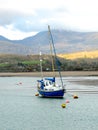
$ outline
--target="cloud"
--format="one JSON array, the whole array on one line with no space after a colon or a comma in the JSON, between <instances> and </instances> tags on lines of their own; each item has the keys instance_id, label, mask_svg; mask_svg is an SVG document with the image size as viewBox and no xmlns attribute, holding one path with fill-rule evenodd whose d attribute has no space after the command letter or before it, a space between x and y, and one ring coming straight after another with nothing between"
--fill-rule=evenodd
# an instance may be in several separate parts
<instances>
[{"instance_id":1,"label":"cloud","mask_svg":"<svg viewBox=\"0 0 98 130\"><path fill-rule=\"evenodd\" d=\"M31 14L27 13L26 14L23 12L21 12L14 10L13 11L8 9L9 10L5 9L7 10L0 10L0 25L6 27L9 25L13 25L13 28L17 29L24 32L30 32L34 30L35 31L37 31L42 30L46 28L45 26L48 24L53 24L51 25L58 23L59 21L58 16L59 18L61 17L60 14L62 14L62 10L64 14L64 10L58 9L57 8L57 13L53 8L52 10L46 9L38 9L33 12L36 12Z\"/></svg>"},{"instance_id":2,"label":"cloud","mask_svg":"<svg viewBox=\"0 0 98 130\"><path fill-rule=\"evenodd\" d=\"M43 0L19 0L0 0L0 27L4 30L12 32L14 31L18 33L19 32L23 33L24 34L29 34L45 30L47 29L47 25L49 24L53 27L51 28L59 28L71 30L90 31L98 31L98 17L97 19L98 14L98 10L97 6L98 4L97 0L65 0L47 0L49 1ZM0 34L2 34L1 30L0 29Z\"/></svg>"},{"instance_id":3,"label":"cloud","mask_svg":"<svg viewBox=\"0 0 98 130\"><path fill-rule=\"evenodd\" d=\"M2 26L7 27L5 26L13 24L13 27L23 31L30 31L30 26L31 26L33 25L29 23L32 23L30 21L32 20L33 16L34 15L29 15L28 13L28 15L23 13L23 12L8 10L10 9L6 10L0 10L0 26Z\"/></svg>"},{"instance_id":4,"label":"cloud","mask_svg":"<svg viewBox=\"0 0 98 130\"><path fill-rule=\"evenodd\" d=\"M59 16L57 16L57 12L59 13L64 11L66 7L62 8L61 4L62 5L60 1L58 3L56 0L52 1L54 0L45 1L47 0L41 0L39 3L39 0L33 1L35 0L4 0L0 0L0 7L1 5L0 12L0 25L6 27L8 25L13 25L13 28L20 30L24 32L31 32L32 30L39 31L40 29L44 30L46 25L43 24L48 24L54 22L52 23L56 23L57 18L55 18Z\"/></svg>"}]
</instances>

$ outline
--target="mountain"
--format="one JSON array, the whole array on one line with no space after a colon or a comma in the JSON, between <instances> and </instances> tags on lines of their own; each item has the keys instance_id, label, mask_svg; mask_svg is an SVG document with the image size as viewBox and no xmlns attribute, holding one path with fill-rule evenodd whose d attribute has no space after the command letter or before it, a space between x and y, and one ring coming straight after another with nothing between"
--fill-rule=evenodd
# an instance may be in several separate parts
<instances>
[{"instance_id":1,"label":"mountain","mask_svg":"<svg viewBox=\"0 0 98 130\"><path fill-rule=\"evenodd\" d=\"M21 45L16 44L6 41L0 41L0 54L19 54L23 55L26 54L31 54L32 53L32 49L29 48L29 47L19 44Z\"/></svg>"},{"instance_id":2,"label":"mountain","mask_svg":"<svg viewBox=\"0 0 98 130\"><path fill-rule=\"evenodd\" d=\"M57 53L70 53L82 51L86 51L97 50L98 48L98 32L78 32L62 30L52 30L52 33ZM37 53L38 54L40 49L43 53L49 53L49 36L47 31L42 31L44 32L40 32L34 36L28 37L21 40L11 40L6 38L2 36L0 36L0 53L17 54L25 54L25 55L29 54L33 54Z\"/></svg>"},{"instance_id":3,"label":"mountain","mask_svg":"<svg viewBox=\"0 0 98 130\"><path fill-rule=\"evenodd\" d=\"M0 35L0 41L11 41L9 39L5 38L5 37Z\"/></svg>"}]
</instances>

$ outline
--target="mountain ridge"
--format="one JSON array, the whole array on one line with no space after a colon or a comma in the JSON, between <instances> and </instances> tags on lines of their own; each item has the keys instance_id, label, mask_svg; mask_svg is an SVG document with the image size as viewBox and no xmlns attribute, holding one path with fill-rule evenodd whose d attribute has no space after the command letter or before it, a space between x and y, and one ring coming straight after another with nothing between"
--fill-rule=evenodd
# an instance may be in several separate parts
<instances>
[{"instance_id":1,"label":"mountain ridge","mask_svg":"<svg viewBox=\"0 0 98 130\"><path fill-rule=\"evenodd\" d=\"M57 53L70 53L82 51L90 51L98 49L98 32L77 32L73 31L59 30L51 30L53 37L55 46ZM48 31L42 31L33 36L27 37L21 40L12 40L8 39L1 35L0 36L0 53L7 54L21 54L25 55L32 54L38 54L40 49L43 53L49 53L49 38Z\"/></svg>"}]
</instances>

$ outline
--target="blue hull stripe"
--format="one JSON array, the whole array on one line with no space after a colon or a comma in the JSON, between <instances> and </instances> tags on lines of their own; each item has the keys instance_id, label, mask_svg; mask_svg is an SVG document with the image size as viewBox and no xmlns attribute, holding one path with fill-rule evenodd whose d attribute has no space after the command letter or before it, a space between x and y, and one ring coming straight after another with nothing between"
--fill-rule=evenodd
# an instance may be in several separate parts
<instances>
[{"instance_id":1,"label":"blue hull stripe","mask_svg":"<svg viewBox=\"0 0 98 130\"><path fill-rule=\"evenodd\" d=\"M38 90L39 94L45 97L63 97L64 95L64 90L62 89L63 90L54 91L50 91Z\"/></svg>"}]
</instances>

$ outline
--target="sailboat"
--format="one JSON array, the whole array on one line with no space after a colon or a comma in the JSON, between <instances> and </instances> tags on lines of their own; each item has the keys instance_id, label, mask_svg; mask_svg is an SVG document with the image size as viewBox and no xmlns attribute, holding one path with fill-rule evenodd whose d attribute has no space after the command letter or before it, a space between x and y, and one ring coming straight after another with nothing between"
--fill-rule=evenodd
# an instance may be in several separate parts
<instances>
[{"instance_id":1,"label":"sailboat","mask_svg":"<svg viewBox=\"0 0 98 130\"><path fill-rule=\"evenodd\" d=\"M49 24L48 27L48 29L50 41L51 41L50 44L51 55L52 61L53 77L43 77L42 65L41 52L40 53L40 61L41 75L41 79L36 81L38 82L37 88L39 95L41 95L43 97L49 97L53 98L58 97L56 98L61 98L63 97L66 90L65 91L65 87L64 87L62 78L60 70L60 63L56 55L56 52L53 40L52 34L50 28ZM61 84L60 85L56 83L55 71L54 66L54 62L55 62L57 66L60 79Z\"/></svg>"}]
</instances>

